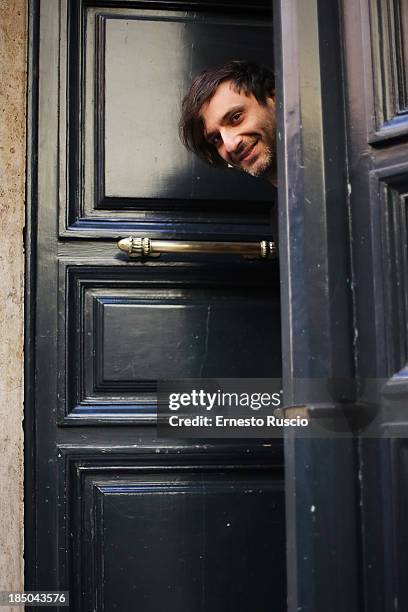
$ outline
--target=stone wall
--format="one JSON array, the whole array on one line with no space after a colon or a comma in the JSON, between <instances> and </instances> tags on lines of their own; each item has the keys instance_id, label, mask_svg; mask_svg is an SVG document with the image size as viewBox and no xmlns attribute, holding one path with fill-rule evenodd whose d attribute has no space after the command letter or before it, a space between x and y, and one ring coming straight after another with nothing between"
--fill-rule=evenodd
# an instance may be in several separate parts
<instances>
[{"instance_id":1,"label":"stone wall","mask_svg":"<svg viewBox=\"0 0 408 612\"><path fill-rule=\"evenodd\" d=\"M0 590L21 590L23 586L23 431L22 427L23 409L23 299L24 263L23 240L25 184L26 94L27 14L26 0L0 0L0 167L1 171L0 190L0 221L1 229L0 252Z\"/></svg>"}]
</instances>

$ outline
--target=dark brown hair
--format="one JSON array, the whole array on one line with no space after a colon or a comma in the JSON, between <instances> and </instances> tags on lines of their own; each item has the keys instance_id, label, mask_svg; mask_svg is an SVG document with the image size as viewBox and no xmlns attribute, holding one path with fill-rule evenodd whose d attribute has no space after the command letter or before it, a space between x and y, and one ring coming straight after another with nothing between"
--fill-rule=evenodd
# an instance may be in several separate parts
<instances>
[{"instance_id":1,"label":"dark brown hair","mask_svg":"<svg viewBox=\"0 0 408 612\"><path fill-rule=\"evenodd\" d=\"M200 114L203 104L210 100L221 83L228 80L232 82L237 92L243 92L248 95L252 94L260 104L265 105L267 97L274 93L275 84L273 71L266 66L246 61L235 60L214 68L208 69L198 74L194 79L187 94L184 98L182 104L182 112L179 127L180 138L182 142L188 149L196 154L209 165L222 167L228 164L219 156L215 147L206 141L204 134L204 124Z\"/></svg>"}]
</instances>

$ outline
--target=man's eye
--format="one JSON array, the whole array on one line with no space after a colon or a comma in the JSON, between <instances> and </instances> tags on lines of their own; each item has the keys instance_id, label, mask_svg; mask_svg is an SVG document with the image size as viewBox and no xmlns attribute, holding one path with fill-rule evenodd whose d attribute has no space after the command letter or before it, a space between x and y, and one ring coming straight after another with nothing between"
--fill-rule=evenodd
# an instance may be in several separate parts
<instances>
[{"instance_id":1,"label":"man's eye","mask_svg":"<svg viewBox=\"0 0 408 612\"><path fill-rule=\"evenodd\" d=\"M218 136L213 136L210 141L211 144L216 147L219 145L220 141L220 137Z\"/></svg>"},{"instance_id":2,"label":"man's eye","mask_svg":"<svg viewBox=\"0 0 408 612\"><path fill-rule=\"evenodd\" d=\"M232 122L235 123L239 121L241 117L242 113L240 112L236 112L231 118Z\"/></svg>"}]
</instances>

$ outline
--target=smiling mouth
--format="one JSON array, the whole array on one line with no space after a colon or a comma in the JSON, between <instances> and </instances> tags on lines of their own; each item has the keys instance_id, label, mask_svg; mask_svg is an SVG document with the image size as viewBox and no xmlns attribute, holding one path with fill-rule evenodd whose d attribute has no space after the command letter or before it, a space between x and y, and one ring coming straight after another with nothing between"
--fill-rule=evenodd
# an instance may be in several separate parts
<instances>
[{"instance_id":1,"label":"smiling mouth","mask_svg":"<svg viewBox=\"0 0 408 612\"><path fill-rule=\"evenodd\" d=\"M246 150L243 155L240 156L238 162L240 163L244 162L250 158L256 145L258 141L257 141L254 143L247 149Z\"/></svg>"}]
</instances>

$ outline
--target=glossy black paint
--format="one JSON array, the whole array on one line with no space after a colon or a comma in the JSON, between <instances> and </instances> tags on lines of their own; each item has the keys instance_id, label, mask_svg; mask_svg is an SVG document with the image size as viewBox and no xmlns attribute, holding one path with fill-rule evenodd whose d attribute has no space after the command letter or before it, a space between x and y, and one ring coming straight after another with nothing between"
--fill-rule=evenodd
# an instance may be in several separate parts
<instances>
[{"instance_id":1,"label":"glossy black paint","mask_svg":"<svg viewBox=\"0 0 408 612\"><path fill-rule=\"evenodd\" d=\"M407 85L407 8L404 2L363 2L357 11L355 3L344 0L343 5L345 45L345 72L348 86L347 107L347 126L349 137L350 203L355 291L356 366L359 377L379 379L383 394L362 386L361 393L364 403L377 406L376 428L371 439L362 439L359 444L359 465L361 486L364 610L370 612L408 609L408 597L406 579L407 563L406 548L407 536L406 521L407 460L406 447L407 419L407 300L407 202L408 180L407 147L408 128Z\"/></svg>"},{"instance_id":2,"label":"glossy black paint","mask_svg":"<svg viewBox=\"0 0 408 612\"><path fill-rule=\"evenodd\" d=\"M153 208L152 200L161 207L165 206L170 215L173 208L181 209L182 203L197 214L203 203L227 213L231 210L235 213L238 201L252 211L259 201L270 202L271 196L268 183L234 171L213 169L185 150L177 135L180 110L180 92L187 92L192 76L206 68L239 58L245 53L245 59L257 62L265 62L265 51L271 43L271 27L260 21L249 24L244 18L165 11L162 15L155 13L154 17L139 11L121 19L119 12L108 9L87 20L86 49L96 43L99 50L95 81L88 84L90 90L94 89L101 94L85 107L85 125L89 123L94 103L98 110L95 129L98 135L96 158L90 177L85 177L85 199L87 195L87 180L92 181L95 168L101 175L95 177L97 189L94 206L99 209L123 208L126 201L126 209ZM93 43L90 34L96 27L99 38ZM88 138L89 154L92 158L93 142ZM132 62L123 61L127 57L132 57Z\"/></svg>"},{"instance_id":3,"label":"glossy black paint","mask_svg":"<svg viewBox=\"0 0 408 612\"><path fill-rule=\"evenodd\" d=\"M284 581L285 566L281 563L284 546L282 491L280 481L279 452L247 446L245 454L238 445L177 445L159 443L141 429L139 451L122 445L120 453L108 448L99 457L85 448L80 451L71 446L61 451L61 469L76 476L65 483L71 502L67 508L64 537L73 552L75 568L81 562L83 571L72 575L73 609L127 609L137 604L144 610L153 610L164 604L181 609L247 609L253 603L259 610L268 610L271 601L280 608L285 604L278 599L276 586ZM82 522L85 531L69 533L78 521ZM256 528L250 517L256 516L260 523ZM227 456L231 464L220 469ZM61 555L61 570L68 574ZM115 437L119 442L124 441L119 432ZM242 578L238 583L233 579L238 575Z\"/></svg>"},{"instance_id":4,"label":"glossy black paint","mask_svg":"<svg viewBox=\"0 0 408 612\"><path fill-rule=\"evenodd\" d=\"M336 411L341 411L344 397L322 398L320 404L312 403L313 383L315 379L352 379L354 372L351 272L349 256L347 179L342 62L342 37L337 3L314 0L303 2L283 0L275 2L277 86L281 135L279 139L279 224L281 284L284 399L287 406L305 406L312 418L314 411L327 412L336 418ZM357 483L357 458L354 439L299 439L293 431L285 436L285 466L288 573L288 610L356 612L361 610L359 568L359 525ZM353 393L346 400L353 402Z\"/></svg>"},{"instance_id":5,"label":"glossy black paint","mask_svg":"<svg viewBox=\"0 0 408 612\"><path fill-rule=\"evenodd\" d=\"M82 201L82 158L77 155L73 172L71 154L90 133L81 133L72 105L81 102L89 64L77 61L76 48L83 48L85 15L100 5L102 11L136 15L139 10L195 11L195 19L202 15L202 29L210 18L270 22L270 11L235 5L172 3L44 1L31 5L32 48L39 42L39 60L33 51L31 70L32 126L31 130L29 287L28 304L30 314L26 435L26 589L68 589L71 593L71 610L157 610L160 606L180 610L256 610L284 609L286 593L283 445L281 440L213 442L157 439L153 423L155 383L161 375L239 376L281 375L279 274L276 262L245 262L237 258L165 257L153 262L131 262L117 255L116 240L126 230L208 239L219 236L243 238L269 236L269 201L252 211L247 200L234 209L220 206L216 196L198 211L191 212L187 199L172 213L160 193L138 205L126 197L110 208L90 200Z\"/></svg>"},{"instance_id":6,"label":"glossy black paint","mask_svg":"<svg viewBox=\"0 0 408 612\"><path fill-rule=\"evenodd\" d=\"M127 422L155 422L156 409L154 395L158 380L185 378L236 378L281 377L280 317L277 262L244 262L233 258L224 263L175 260L168 256L157 262L122 262L114 265L95 259L92 265L61 259L59 263L60 292L58 343L68 349L60 353L59 370L66 374L60 376L58 388L59 421L66 424L96 423L101 417L104 422L119 422L126 415Z\"/></svg>"},{"instance_id":7,"label":"glossy black paint","mask_svg":"<svg viewBox=\"0 0 408 612\"><path fill-rule=\"evenodd\" d=\"M62 33L62 54L69 54L69 64L60 64L60 79L63 84L68 79L67 105L60 110L71 126L69 135L65 133L62 120L61 138L62 156L68 156L62 174L59 233L66 237L119 237L121 232L144 233L157 238L183 236L197 239L210 232L216 239L239 240L240 235L256 238L269 231L271 200L269 185L231 170L218 170L207 167L185 151L179 141L177 128L182 97L192 77L204 67L243 56L273 65L271 6L268 1L258 6L204 3L200 5L184 2L113 2L90 3L83 0L71 0L67 7L68 26ZM136 171L132 169L133 160L137 161ZM140 112L133 112L136 103Z\"/></svg>"},{"instance_id":8,"label":"glossy black paint","mask_svg":"<svg viewBox=\"0 0 408 612\"><path fill-rule=\"evenodd\" d=\"M171 606L183 609L269 609L347 612L405 611L407 607L406 570L407 452L403 438L300 440L288 435L285 442L288 602L284 603L283 540L283 449L281 443L192 444L157 440L143 419L150 411L148 377L123 376L123 364L134 356L127 347L120 355L122 366L116 369L115 353L107 351L109 370L104 371L103 334L115 339L114 328L124 332L110 310L112 327L104 328L102 315L116 303L134 322L139 268L153 287L161 266L128 264L115 257L114 239L130 228L171 236L246 238L269 234L268 205L239 203L231 216L228 202L199 201L199 209L157 200L146 218L133 197L95 199L88 208L79 206L81 191L76 156L66 165L65 134L58 140L58 82L65 83L64 54L57 72L59 13L55 3L43 3L45 30L42 49L43 65L38 64L36 48L38 4L32 4L31 109L37 109L36 80L38 65L48 78L46 87L39 91L41 149L37 149L36 114L30 120L28 276L26 459L26 563L28 588L73 588L75 610L127 608L133 586L149 610L169 601L162 589L170 581ZM286 404L316 410L342 411L345 401L382 404L378 434L406 435L407 290L406 163L407 114L406 55L407 11L398 0L343 0L339 2L274 0L274 19L279 111L280 241L283 373ZM224 300L233 286L240 337L247 350L255 333L242 328L247 312L274 311L278 297L276 268L223 261L218 263L169 259L173 283L183 281L184 296L192 297L185 280L195 275L204 298L196 312L199 339L203 336L202 305ZM384 398L364 396L364 387L328 406L310 405L307 385L298 388L296 378L351 377L381 377L387 381ZM262 3L214 2L188 3L200 15L209 10L220 19L265 19L268 11ZM69 151L78 151L80 140L78 117L82 79L76 55L70 59ZM70 48L80 48L83 11L96 2L70 2ZM171 574L153 585L156 575L146 571L145 558L131 540L140 538L149 553L149 568L167 558L176 559ZM211 553L213 574L197 560L206 541L224 543L224 548ZM157 3L110 1L97 3L105 8L150 9ZM211 348L226 367L218 341L225 324L219 310ZM201 348L191 353L187 335L180 344L185 358L192 354L193 369L203 364ZM57 150L69 171L67 198L64 192L66 181L57 181ZM133 428L123 421L131 400L142 386L145 397L131 405ZM276 354L265 343L259 357L279 366ZM184 11L187 2L161 2L160 10ZM151 518L146 495L149 488L158 501ZM95 359L88 338L99 328ZM209 587L204 594L196 586L204 574ZM116 593L114 584L124 580L127 593ZM243 525L230 540L231 525ZM187 541L175 539L173 533L188 534ZM128 524L129 542L120 527ZM139 531L139 521L153 527ZM183 591L173 585L185 579ZM59 226L55 213L60 197ZM130 566L134 581L123 570ZM260 367L248 359L245 367ZM203 507L212 509L204 520Z\"/></svg>"}]
</instances>

